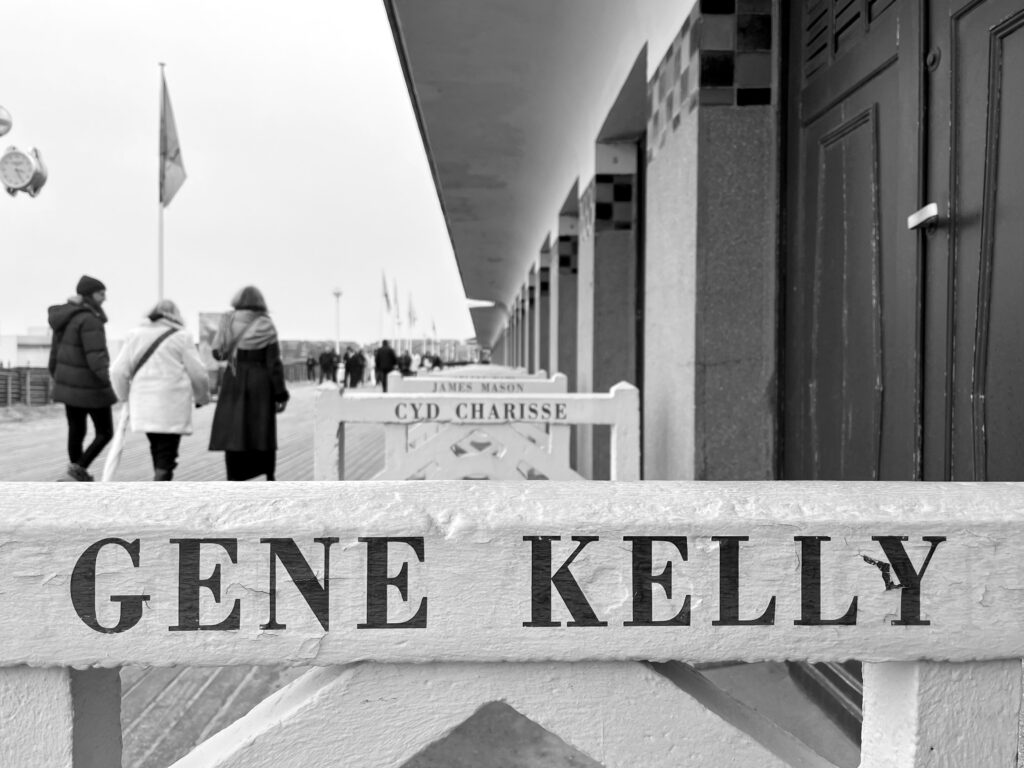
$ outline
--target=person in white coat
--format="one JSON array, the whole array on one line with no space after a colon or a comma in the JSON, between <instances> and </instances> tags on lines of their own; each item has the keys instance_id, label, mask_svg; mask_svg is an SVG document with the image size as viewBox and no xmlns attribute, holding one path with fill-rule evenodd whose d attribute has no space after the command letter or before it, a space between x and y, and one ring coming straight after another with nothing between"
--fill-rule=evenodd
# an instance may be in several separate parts
<instances>
[{"instance_id":1,"label":"person in white coat","mask_svg":"<svg viewBox=\"0 0 1024 768\"><path fill-rule=\"evenodd\" d=\"M162 299L148 315L148 322L130 332L110 371L112 386L119 399L128 403L131 432L145 432L149 441L154 469L154 481L170 481L176 468L181 436L192 433L192 409L210 402L210 387L208 375L192 337L184 328L184 323L174 302ZM143 364L139 365L146 353L160 337L164 337Z\"/></svg>"}]
</instances>

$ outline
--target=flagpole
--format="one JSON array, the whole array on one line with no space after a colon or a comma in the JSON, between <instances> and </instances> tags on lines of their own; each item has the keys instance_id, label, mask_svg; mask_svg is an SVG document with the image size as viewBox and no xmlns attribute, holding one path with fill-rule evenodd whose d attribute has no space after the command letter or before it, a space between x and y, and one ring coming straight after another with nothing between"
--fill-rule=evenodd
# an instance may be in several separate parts
<instances>
[{"instance_id":1,"label":"flagpole","mask_svg":"<svg viewBox=\"0 0 1024 768\"><path fill-rule=\"evenodd\" d=\"M164 221L163 188L163 172L164 160L162 152L158 151L159 172L158 179L159 186L158 197L158 300L163 300L164 296ZM160 108L161 132L163 128L163 116L164 94L163 90L165 86L164 72L165 62L159 62L161 82L160 99Z\"/></svg>"}]
</instances>

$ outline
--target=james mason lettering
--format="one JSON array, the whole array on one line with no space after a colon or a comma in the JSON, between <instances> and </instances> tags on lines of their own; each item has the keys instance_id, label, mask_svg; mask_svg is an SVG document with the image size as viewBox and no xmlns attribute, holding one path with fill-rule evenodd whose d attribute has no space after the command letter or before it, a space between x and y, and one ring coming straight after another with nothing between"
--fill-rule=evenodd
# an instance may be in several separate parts
<instances>
[{"instance_id":1,"label":"james mason lettering","mask_svg":"<svg viewBox=\"0 0 1024 768\"><path fill-rule=\"evenodd\" d=\"M785 620L799 626L857 625L859 597L850 594L848 606L841 615L822 616L822 551L832 539L827 536L793 536L794 553L799 555L800 614L792 617L777 617L775 595L760 607L741 616L741 545L750 539L746 536L703 536L718 546L718 613L710 624L715 627L770 626ZM561 536L527 535L522 537L523 556L530 557L529 582L520 585L529 606L529 615L521 617L522 628L562 627L562 623L552 619L553 587L571 617L566 628L609 626L596 612L572 570L573 563L599 536L573 535L574 551L555 568L551 542L562 541ZM429 603L426 596L408 607L412 615L404 621L388 622L389 588L397 589L397 599L409 604L409 563L427 563L424 537L358 537L366 547L365 616L358 629L426 629ZM238 538L174 538L167 543L177 549L177 621L168 632L239 630L242 624L241 603L236 598L216 622L200 617L200 590L208 590L216 604L221 602L221 563L201 563L202 546L219 548L232 564L238 564ZM673 567L689 560L687 536L624 536L631 553L632 618L623 622L624 627L688 627L691 622L691 602L688 594L672 618L655 620L655 584L669 600L673 591ZM340 540L336 536L311 539L322 548L324 577L319 579L293 538L260 538L269 559L266 609L260 630L286 630L277 613L279 563L325 632L330 630L330 547ZM97 616L96 560L104 547L130 561L132 568L139 569L145 556L139 539L106 538L89 545L77 559L70 582L70 596L76 614L89 628L103 634L129 631L143 619L143 605L152 598L149 594L108 595L106 599L120 606L117 623L102 625ZM878 568L885 589L900 589L900 614L889 622L894 626L926 626L931 623L921 615L922 583L933 555L946 536L922 536L921 541L929 548L918 566L913 563L904 546L907 536L883 535L869 537L876 544L879 560L862 554L862 567ZM654 562L654 543L666 544L674 553L670 559ZM389 552L404 559L397 575L388 576Z\"/></svg>"}]
</instances>

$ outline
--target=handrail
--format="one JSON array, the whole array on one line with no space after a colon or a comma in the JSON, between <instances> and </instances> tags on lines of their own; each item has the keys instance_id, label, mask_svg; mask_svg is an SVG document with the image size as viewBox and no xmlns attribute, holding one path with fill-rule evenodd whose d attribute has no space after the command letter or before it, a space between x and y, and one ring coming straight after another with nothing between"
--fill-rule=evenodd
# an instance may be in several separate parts
<instances>
[{"instance_id":1,"label":"handrail","mask_svg":"<svg viewBox=\"0 0 1024 768\"><path fill-rule=\"evenodd\" d=\"M910 768L933 758L950 765L1015 766L1024 641L1023 485L904 483L592 483L303 482L266 484L0 484L0 596L7 620L0 622L0 697L5 724L0 750L5 765L100 766L120 763L119 692L118 665L318 665L178 764L192 768L270 767L294 759L309 764L397 765L488 702L500 698L609 766L698 764L827 765L756 713L712 691L679 661L864 659L863 768ZM373 738L385 731L411 735L401 742Z\"/></svg>"},{"instance_id":2,"label":"handrail","mask_svg":"<svg viewBox=\"0 0 1024 768\"><path fill-rule=\"evenodd\" d=\"M200 484L75 486L7 483L0 494L0 549L6 578L0 585L0 600L12 621L0 622L0 665L235 664L337 664L369 659L384 661L689 660L971 660L1024 657L1024 561L1021 535L1024 486L1013 484L781 483L361 483ZM93 581L87 553L98 547Z\"/></svg>"}]
</instances>

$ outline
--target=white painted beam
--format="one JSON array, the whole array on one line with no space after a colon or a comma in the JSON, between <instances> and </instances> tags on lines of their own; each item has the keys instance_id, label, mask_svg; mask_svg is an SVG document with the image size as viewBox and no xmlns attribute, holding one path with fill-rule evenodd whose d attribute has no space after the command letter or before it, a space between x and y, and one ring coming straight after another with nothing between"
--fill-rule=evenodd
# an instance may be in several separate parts
<instances>
[{"instance_id":1,"label":"white painted beam","mask_svg":"<svg viewBox=\"0 0 1024 768\"><path fill-rule=\"evenodd\" d=\"M0 623L0 664L45 666L141 664L336 664L367 659L382 661L691 660L989 660L1024 657L1024 487L1016 484L832 483L466 483L454 483L97 484L82 485L11 483L0 486L0 603L10 620ZM337 537L331 548L325 629L280 562L276 566L276 612L284 628L267 629L271 588L268 539L291 539L319 585L324 577L324 537ZM593 537L568 567L599 626L569 626L567 622L588 623L584 610L570 611L543 565L543 537L552 537L550 566L552 576L580 545L570 537ZM368 538L401 537L411 541L390 545L385 576L407 575L406 593L368 574ZM424 628L359 628L374 619L367 595L372 581L386 597L389 623L409 620L428 597ZM198 595L197 620L204 625L225 621L238 600L238 630L185 630L189 595ZM93 601L77 565L85 550L107 538L123 540L99 548ZM672 620L689 600L689 624L641 626L637 596L649 587L652 620ZM637 571L638 537L686 537L686 560L670 542L653 543L649 567ZM138 604L137 623L121 633L91 629L74 605L73 596L108 630ZM820 611L809 616L832 624L808 625L807 605L820 575ZM534 613L550 583L551 627ZM180 539L227 539L204 545L189 559ZM671 593L642 575L661 575L671 562ZM804 546L820 536L819 569ZM931 552L916 598L908 574L921 572ZM760 624L733 625L729 617L748 622L772 614ZM220 602L209 587L216 569ZM127 547L137 548L137 568Z\"/></svg>"},{"instance_id":2,"label":"white painted beam","mask_svg":"<svg viewBox=\"0 0 1024 768\"><path fill-rule=\"evenodd\" d=\"M683 768L713 765L719 768L784 768L787 764L745 734L731 727L657 673L640 664L489 664L369 665L314 670L260 705L246 718L213 737L172 768L271 768L299 763L312 766L347 765L369 768L398 768L429 744L447 735L487 702L502 701L607 768L672 765Z\"/></svg>"}]
</instances>

